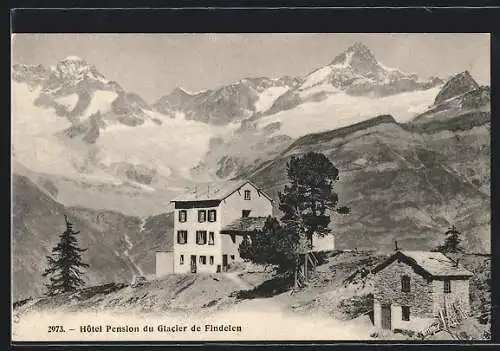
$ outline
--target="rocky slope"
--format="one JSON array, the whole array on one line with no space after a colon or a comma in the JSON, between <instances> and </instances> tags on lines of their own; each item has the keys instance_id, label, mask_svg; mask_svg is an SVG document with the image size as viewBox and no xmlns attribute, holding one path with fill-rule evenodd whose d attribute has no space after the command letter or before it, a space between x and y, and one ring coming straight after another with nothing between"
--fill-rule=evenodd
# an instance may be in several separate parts
<instances>
[{"instance_id":1,"label":"rocky slope","mask_svg":"<svg viewBox=\"0 0 500 351\"><path fill-rule=\"evenodd\" d=\"M423 112L431 105L443 81L435 77L422 79L413 74L408 74L396 69L387 67L380 63L366 46L360 43L355 43L336 56L331 63L308 74L278 97L269 108L253 115L243 121L234 133L229 133L212 138L207 155L193 171L194 176L201 173L223 178L236 176L245 169L272 158L289 146L293 140L304 135L338 128L368 119L378 114L391 114L399 121L406 121Z\"/></svg>"},{"instance_id":2,"label":"rocky slope","mask_svg":"<svg viewBox=\"0 0 500 351\"><path fill-rule=\"evenodd\" d=\"M324 100L330 95L343 91L349 95L379 97L421 90L426 90L442 84L442 80L436 77L432 77L426 80L420 79L416 74L408 74L396 69L387 67L378 61L368 47L361 43L356 42L334 58L331 63L314 71L306 76L303 83L280 97L266 113L271 114L292 108L305 102L312 101L316 102Z\"/></svg>"},{"instance_id":3,"label":"rocky slope","mask_svg":"<svg viewBox=\"0 0 500 351\"><path fill-rule=\"evenodd\" d=\"M212 90L208 90L195 94L191 94L180 88L176 88L172 93L166 96L162 97L153 105L156 110L164 114L173 116L177 113L183 114L185 118L218 125L226 125L230 123L240 121L269 108L276 98L291 88L299 84L300 78L285 77L276 79L262 77L260 78L246 78L232 84L228 85Z\"/></svg>"},{"instance_id":4,"label":"rocky slope","mask_svg":"<svg viewBox=\"0 0 500 351\"><path fill-rule=\"evenodd\" d=\"M138 95L124 90L115 82L108 80L92 65L77 57L69 57L50 67L21 65L14 65L12 73L13 155L15 162L28 169L30 178L42 178L53 183L58 189L57 200L67 205L95 208L97 203L106 208L121 211L128 214L141 215L165 212L165 200L188 182L189 169L197 164L205 152L209 140L217 131L216 127L207 127L205 123L170 118L156 112ZM131 205L129 199L136 196L138 202ZM196 136L197 143L185 143Z\"/></svg>"},{"instance_id":5,"label":"rocky slope","mask_svg":"<svg viewBox=\"0 0 500 351\"><path fill-rule=\"evenodd\" d=\"M347 129L307 136L298 140L273 161L264 164L246 175L276 197L286 182L285 174L286 164L292 155L300 155L310 151L321 152L328 156L340 171L340 181L337 188L341 201L352 208L352 213L346 216L338 216L333 219L332 226L338 248L391 248L395 238L401 247L408 249L430 249L440 242L448 226L454 223L465 235L464 245L471 251L488 252L490 245L490 196L489 192L490 152L489 119L478 120L474 126L466 125L463 129L451 131L445 128L423 131L397 123L387 115Z\"/></svg>"},{"instance_id":6,"label":"rocky slope","mask_svg":"<svg viewBox=\"0 0 500 351\"><path fill-rule=\"evenodd\" d=\"M80 231L78 238L80 246L89 249L83 254L84 259L90 266L86 275L87 283L92 285L110 282L128 282L136 274L154 274L154 251L160 249L171 248L172 235L166 232L173 226L173 217L169 214L141 218L128 216L112 211L99 211L80 208L68 208L54 200L50 192L52 188L46 184L48 190L41 188L23 176L13 175L13 231L12 235L13 265L13 295L15 300L43 293L45 280L41 275L45 267L46 257L58 240L58 235L65 230L64 214L68 215L74 224L74 229Z\"/></svg>"},{"instance_id":7,"label":"rocky slope","mask_svg":"<svg viewBox=\"0 0 500 351\"><path fill-rule=\"evenodd\" d=\"M480 86L473 78L468 71L464 71L450 78L442 88L432 104L427 111L417 116L413 119L413 123L428 122L431 120L444 122L442 121L462 115L474 113L489 112L491 97L490 87L486 86Z\"/></svg>"},{"instance_id":8,"label":"rocky slope","mask_svg":"<svg viewBox=\"0 0 500 351\"><path fill-rule=\"evenodd\" d=\"M29 177L42 178L53 183L58 189L57 200L69 206L108 208L132 215L144 215L165 212L165 200L193 183L231 178L260 163L275 157L297 138L310 133L334 129L366 119L376 114L392 113L398 120L410 118L433 102L435 80L425 81L384 66L375 59L367 47L355 43L325 68L331 72L321 80L316 71L304 77L260 78L247 78L226 86L193 94L179 88L150 105L135 93L126 91L116 82L109 80L94 66L81 58L70 56L51 67L20 65L13 66L13 153L16 161L31 171ZM299 105L272 113L274 104L292 91L302 96ZM371 87L367 93L355 93L356 87L369 82ZM133 196L134 206L128 200Z\"/></svg>"},{"instance_id":9,"label":"rocky slope","mask_svg":"<svg viewBox=\"0 0 500 351\"><path fill-rule=\"evenodd\" d=\"M88 119L96 114L97 123L102 123L101 128L110 123L119 123L132 126L144 123L148 116L146 112L151 110L147 103L135 93L126 92L118 83L109 80L92 65L78 57L70 56L47 69L41 65L36 66L14 65L13 70L13 81L28 83L33 89L40 88L38 96L34 102L36 106L44 108L53 108L58 116L65 117L74 125L72 137L76 136L74 131L78 130L79 134L83 135L97 132L91 128L93 124ZM110 103L110 106L104 106L103 100Z\"/></svg>"}]
</instances>

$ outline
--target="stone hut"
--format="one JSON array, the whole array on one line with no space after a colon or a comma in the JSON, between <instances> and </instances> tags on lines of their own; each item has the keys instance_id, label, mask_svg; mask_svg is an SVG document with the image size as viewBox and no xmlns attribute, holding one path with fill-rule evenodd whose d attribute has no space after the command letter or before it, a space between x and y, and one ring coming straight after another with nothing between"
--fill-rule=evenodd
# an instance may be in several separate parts
<instances>
[{"instance_id":1,"label":"stone hut","mask_svg":"<svg viewBox=\"0 0 500 351\"><path fill-rule=\"evenodd\" d=\"M470 313L469 280L472 274L452 259L439 252L415 251L398 251L373 269L374 277L374 323L377 328L390 330L399 329L422 332L437 320L447 323L451 321L457 322L457 318L464 318Z\"/></svg>"}]
</instances>

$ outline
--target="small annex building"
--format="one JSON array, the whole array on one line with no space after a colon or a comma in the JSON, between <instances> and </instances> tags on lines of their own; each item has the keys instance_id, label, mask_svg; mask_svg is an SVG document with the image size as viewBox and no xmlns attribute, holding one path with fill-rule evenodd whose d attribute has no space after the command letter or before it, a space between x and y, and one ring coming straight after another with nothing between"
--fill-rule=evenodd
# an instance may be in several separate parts
<instances>
[{"instance_id":1,"label":"small annex building","mask_svg":"<svg viewBox=\"0 0 500 351\"><path fill-rule=\"evenodd\" d=\"M374 277L374 301L373 310L374 324L376 328L392 330L398 329L422 332L437 320L448 321L466 317L470 312L469 280L473 275L456 261L439 252L417 251L398 251L372 270Z\"/></svg>"}]
</instances>

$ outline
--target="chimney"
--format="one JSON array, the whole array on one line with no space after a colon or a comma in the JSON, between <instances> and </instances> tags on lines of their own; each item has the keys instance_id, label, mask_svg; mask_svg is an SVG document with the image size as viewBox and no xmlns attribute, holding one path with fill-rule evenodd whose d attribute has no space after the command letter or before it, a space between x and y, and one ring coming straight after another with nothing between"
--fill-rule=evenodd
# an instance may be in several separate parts
<instances>
[{"instance_id":1,"label":"chimney","mask_svg":"<svg viewBox=\"0 0 500 351\"><path fill-rule=\"evenodd\" d=\"M397 251L399 250L397 241L395 238L394 243L394 250Z\"/></svg>"},{"instance_id":2,"label":"chimney","mask_svg":"<svg viewBox=\"0 0 500 351\"><path fill-rule=\"evenodd\" d=\"M210 185L207 185L207 197L210 198Z\"/></svg>"}]
</instances>

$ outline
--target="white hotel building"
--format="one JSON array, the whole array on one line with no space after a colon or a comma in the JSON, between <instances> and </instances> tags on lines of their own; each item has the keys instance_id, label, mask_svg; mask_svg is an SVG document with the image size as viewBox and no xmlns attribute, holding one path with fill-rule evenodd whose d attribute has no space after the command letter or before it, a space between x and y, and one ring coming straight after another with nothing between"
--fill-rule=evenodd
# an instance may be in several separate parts
<instances>
[{"instance_id":1,"label":"white hotel building","mask_svg":"<svg viewBox=\"0 0 500 351\"><path fill-rule=\"evenodd\" d=\"M173 273L213 273L225 271L232 262L241 261L238 249L244 235L250 233L255 229L261 229L267 217L273 215L273 200L248 180L226 182L221 186L206 186L202 189L196 189L172 200L175 208L173 254Z\"/></svg>"}]
</instances>

